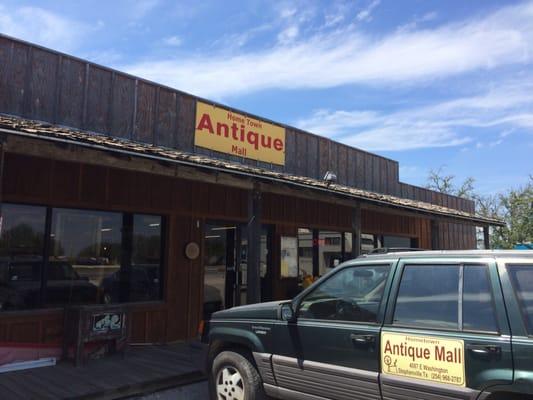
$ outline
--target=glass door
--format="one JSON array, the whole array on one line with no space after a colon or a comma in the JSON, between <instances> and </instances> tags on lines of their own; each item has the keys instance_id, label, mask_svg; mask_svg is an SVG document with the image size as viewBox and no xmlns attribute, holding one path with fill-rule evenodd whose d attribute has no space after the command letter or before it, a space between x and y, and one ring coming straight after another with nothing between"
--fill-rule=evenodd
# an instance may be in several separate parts
<instances>
[{"instance_id":1,"label":"glass door","mask_svg":"<svg viewBox=\"0 0 533 400\"><path fill-rule=\"evenodd\" d=\"M236 283L236 273L235 269L236 263L236 241L237 225L227 224L206 223L204 233L204 318L207 319L212 313L223 309L232 307L234 304L234 287Z\"/></svg>"},{"instance_id":2,"label":"glass door","mask_svg":"<svg viewBox=\"0 0 533 400\"><path fill-rule=\"evenodd\" d=\"M213 312L235 306L246 304L247 296L248 235L247 226L229 222L209 222L205 224L204 239L204 319L208 319ZM263 227L260 246L260 269L262 301L268 301L271 294L271 280L269 254L269 231L267 227Z\"/></svg>"}]
</instances>

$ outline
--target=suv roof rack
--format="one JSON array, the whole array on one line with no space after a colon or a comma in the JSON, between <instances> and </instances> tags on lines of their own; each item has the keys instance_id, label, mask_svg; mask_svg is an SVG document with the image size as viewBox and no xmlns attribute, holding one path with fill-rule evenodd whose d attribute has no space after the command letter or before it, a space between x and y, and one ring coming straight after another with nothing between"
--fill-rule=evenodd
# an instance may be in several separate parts
<instances>
[{"instance_id":1,"label":"suv roof rack","mask_svg":"<svg viewBox=\"0 0 533 400\"><path fill-rule=\"evenodd\" d=\"M364 256L382 254L386 254L400 252L411 252L425 251L425 249L418 248L400 247L384 247L380 248L376 248L372 250L369 253L361 255Z\"/></svg>"}]
</instances>

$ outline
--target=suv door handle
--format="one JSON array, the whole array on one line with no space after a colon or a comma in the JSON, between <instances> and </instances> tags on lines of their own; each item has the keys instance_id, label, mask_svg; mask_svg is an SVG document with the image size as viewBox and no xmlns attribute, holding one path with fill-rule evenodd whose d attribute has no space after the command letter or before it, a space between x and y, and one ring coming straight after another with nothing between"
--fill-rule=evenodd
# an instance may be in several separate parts
<instances>
[{"instance_id":1,"label":"suv door handle","mask_svg":"<svg viewBox=\"0 0 533 400\"><path fill-rule=\"evenodd\" d=\"M467 344L466 348L470 352L476 355L485 356L497 356L501 355L501 347L496 345L489 345L471 344Z\"/></svg>"},{"instance_id":2,"label":"suv door handle","mask_svg":"<svg viewBox=\"0 0 533 400\"><path fill-rule=\"evenodd\" d=\"M371 344L375 343L376 338L374 335L356 334L352 333L351 335L350 333L350 338L354 343L359 344Z\"/></svg>"}]
</instances>

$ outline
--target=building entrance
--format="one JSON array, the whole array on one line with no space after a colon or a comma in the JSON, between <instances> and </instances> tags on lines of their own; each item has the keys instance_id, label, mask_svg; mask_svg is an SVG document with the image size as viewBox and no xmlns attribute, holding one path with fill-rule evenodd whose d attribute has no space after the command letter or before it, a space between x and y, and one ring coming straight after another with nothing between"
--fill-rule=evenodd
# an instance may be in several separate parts
<instances>
[{"instance_id":1,"label":"building entrance","mask_svg":"<svg viewBox=\"0 0 533 400\"><path fill-rule=\"evenodd\" d=\"M208 221L205 226L204 233L204 318L207 319L213 312L235 306L246 304L247 293L248 245L248 234L246 225L237 223ZM261 236L260 267L262 301L271 291L269 244L269 230L264 226Z\"/></svg>"}]
</instances>

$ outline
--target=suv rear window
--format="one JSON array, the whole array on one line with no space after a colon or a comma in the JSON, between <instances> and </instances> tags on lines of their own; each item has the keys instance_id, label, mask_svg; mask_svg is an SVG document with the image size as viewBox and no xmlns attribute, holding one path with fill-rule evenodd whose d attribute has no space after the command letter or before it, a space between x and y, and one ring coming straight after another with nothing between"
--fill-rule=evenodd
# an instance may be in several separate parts
<instances>
[{"instance_id":1,"label":"suv rear window","mask_svg":"<svg viewBox=\"0 0 533 400\"><path fill-rule=\"evenodd\" d=\"M487 265L406 265L403 272L396 304L393 323L417 327L437 328L470 331L498 332L498 328Z\"/></svg>"},{"instance_id":2,"label":"suv rear window","mask_svg":"<svg viewBox=\"0 0 533 400\"><path fill-rule=\"evenodd\" d=\"M516 296L519 302L528 333L533 336L533 264L525 265L524 263L519 265L508 265L507 268Z\"/></svg>"}]
</instances>

